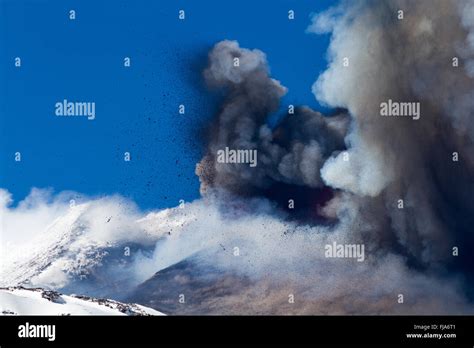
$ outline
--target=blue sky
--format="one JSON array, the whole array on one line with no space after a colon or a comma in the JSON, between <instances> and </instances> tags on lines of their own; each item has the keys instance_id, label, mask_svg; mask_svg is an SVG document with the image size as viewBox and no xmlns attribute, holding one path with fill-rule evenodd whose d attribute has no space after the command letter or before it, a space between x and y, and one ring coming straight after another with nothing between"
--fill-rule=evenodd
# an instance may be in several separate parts
<instances>
[{"instance_id":1,"label":"blue sky","mask_svg":"<svg viewBox=\"0 0 474 348\"><path fill-rule=\"evenodd\" d=\"M88 0L82 1L0 0L0 96L0 187L10 190L16 202L25 197L32 187L53 188L55 192L71 190L92 196L118 193L134 200L142 209L159 208L177 205L180 199L188 201L199 197L199 182L194 173L195 165L200 159L204 141L203 132L218 107L218 96L203 85L201 73L207 62L207 53L214 44L223 39L238 40L241 47L260 49L267 54L272 76L290 89L283 104L306 104L316 109L320 108L311 92L311 86L326 65L325 56L329 38L305 33L311 13L321 11L334 4L331 0L218 1L213 0L147 1ZM92 121L82 118L55 117L54 104L63 100L96 102L96 118ZM123 57L131 57L131 68L123 67ZM180 8L186 11L185 21L177 20ZM186 115L178 114L178 104L186 105ZM124 151L130 151L132 158L129 163L123 160ZM295 10L295 20L289 22L287 15L290 9ZM21 57L22 67L14 67L14 57ZM14 154L21 151L22 162L14 162ZM76 10L76 20L69 20L69 10Z\"/></svg>"}]
</instances>

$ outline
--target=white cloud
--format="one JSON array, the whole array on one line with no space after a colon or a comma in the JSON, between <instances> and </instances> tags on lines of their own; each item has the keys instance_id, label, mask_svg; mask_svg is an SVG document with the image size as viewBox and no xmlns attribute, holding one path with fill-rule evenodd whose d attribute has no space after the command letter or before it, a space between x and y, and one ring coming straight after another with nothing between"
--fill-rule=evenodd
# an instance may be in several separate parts
<instances>
[{"instance_id":1,"label":"white cloud","mask_svg":"<svg viewBox=\"0 0 474 348\"><path fill-rule=\"evenodd\" d=\"M42 286L93 295L99 293L102 285L109 289L107 296L120 296L158 271L193 255L199 259L204 275L207 266L241 274L257 282L261 279L272 279L278 282L291 282L294 289L300 288L308 296L322 301L341 296L357 296L354 301L370 301L375 296L389 297L401 289L417 295L422 291L424 295L410 301L424 303L428 298L435 304L425 310L445 311L442 299L447 294L461 303L465 303L453 282L443 286L443 292L432 292L443 281L408 270L400 257L375 251L367 244L365 262L342 262L324 257L324 245L333 242L342 243L354 240L351 224L354 216L340 215L341 222L335 227L314 227L286 222L266 208L260 210L251 208L252 203L264 208L265 202L242 201L234 206L228 206L229 197L222 201L218 199L201 199L184 206L147 213L140 212L134 204L118 196L86 199L71 209L66 202L36 189L31 196L16 207L2 206L1 211L8 216L8 227L1 232L4 239L9 239L23 219L36 218L43 222L35 227L31 223L29 233L14 237L17 250L5 250L11 257L2 258L5 263L1 280L8 285L29 280L31 285ZM131 245L132 254L129 260L123 254L123 247ZM391 311L393 303L387 303L386 311ZM358 291L351 295L356 280ZM3 190L3 203L9 195ZM239 256L234 255L235 247L239 248ZM350 204L342 199L339 205ZM20 239L31 236L35 237L27 240Z\"/></svg>"}]
</instances>

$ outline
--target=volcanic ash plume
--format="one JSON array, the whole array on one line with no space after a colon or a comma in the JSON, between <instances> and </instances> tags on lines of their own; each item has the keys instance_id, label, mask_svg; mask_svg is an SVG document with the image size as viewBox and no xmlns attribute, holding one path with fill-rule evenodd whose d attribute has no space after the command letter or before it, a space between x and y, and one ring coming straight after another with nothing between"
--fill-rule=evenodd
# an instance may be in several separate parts
<instances>
[{"instance_id":1,"label":"volcanic ash plume","mask_svg":"<svg viewBox=\"0 0 474 348\"><path fill-rule=\"evenodd\" d=\"M206 156L198 166L197 171L202 184L201 189L204 193L209 186L225 188L230 191L241 194L268 187L277 182L315 187L319 187L323 185L320 175L320 169L325 160L333 153L344 149L343 139L349 119L345 116L326 118L319 113L306 108L298 108L294 114L284 120L277 129L272 130L267 124L268 115L278 110L281 98L286 92L286 88L269 76L268 67L264 53L258 50L241 49L236 41L224 41L217 44L209 54L209 65L204 74L207 83L213 87L224 88L228 93L218 116L210 131L211 137ZM257 166L253 167L239 163L220 163L216 162L217 152L226 147L237 150L257 150L258 158ZM234 66L236 57L239 59L239 66Z\"/></svg>"},{"instance_id":2,"label":"volcanic ash plume","mask_svg":"<svg viewBox=\"0 0 474 348\"><path fill-rule=\"evenodd\" d=\"M328 54L329 66L313 85L313 92L319 101L338 110L348 110L335 116L326 117L306 107L297 108L294 115L288 115L273 129L266 124L269 114L277 111L280 99L286 91L279 82L271 78L265 56L261 51L240 48L236 42L224 41L217 44L209 55L209 65L204 74L208 85L226 90L226 97L210 131L210 140L206 155L197 168L204 194L211 188L230 192L237 195L258 194L267 187L278 188L278 184L289 184L309 188L330 189L332 198L319 210L322 215L337 221L325 231L335 238L364 243L371 254L386 262L384 255L398 254L414 269L441 277L451 271L464 277L468 289L474 280L472 271L474 240L472 229L474 222L474 87L474 1L368 1L346 2L314 17L308 32L332 35ZM216 151L225 148L258 149L258 165L254 168L241 164L216 162ZM412 114L384 116L382 105L413 105ZM235 58L239 58L240 66L234 66Z\"/></svg>"},{"instance_id":3,"label":"volcanic ash plume","mask_svg":"<svg viewBox=\"0 0 474 348\"><path fill-rule=\"evenodd\" d=\"M409 255L424 263L440 261L450 263L455 261L452 256L452 247L457 246L467 251L474 246L471 228L474 221L474 179L474 155L474 80L472 75L474 24L473 17L474 1L402 1L386 2L374 1L344 2L341 6L315 17L309 30L318 33L331 33L332 38L329 50L330 65L313 86L313 91L319 100L331 106L347 108L352 116L352 132L345 138L349 148L349 162L336 153L322 168L321 175L327 185L347 191L362 197L375 197L363 200L365 212L373 209L387 221L369 234L392 232ZM381 104L389 100L400 102L417 102L421 107L419 119L407 117L381 117ZM474 264L466 252L458 258L459 264ZM397 209L399 200L403 200L404 209ZM346 57L349 65L342 64ZM374 204L385 209L375 209Z\"/></svg>"}]
</instances>

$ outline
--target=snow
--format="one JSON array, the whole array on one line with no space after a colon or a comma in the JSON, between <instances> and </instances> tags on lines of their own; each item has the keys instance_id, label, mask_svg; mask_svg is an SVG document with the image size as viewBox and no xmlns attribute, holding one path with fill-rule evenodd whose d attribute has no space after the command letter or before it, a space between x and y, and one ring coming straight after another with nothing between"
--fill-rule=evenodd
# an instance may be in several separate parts
<instances>
[{"instance_id":1,"label":"snow","mask_svg":"<svg viewBox=\"0 0 474 348\"><path fill-rule=\"evenodd\" d=\"M186 221L185 217L169 219L169 210L143 216L117 211L120 202L116 203L104 203L99 201L80 204L63 211L50 223L43 228L29 232L20 231L0 232L0 287L23 285L61 289L73 279L86 277L94 269L101 266L104 258L108 255L108 250L136 243L144 247L152 247L161 237L168 236L167 232L183 225ZM158 269L151 269L149 276L153 275ZM17 236L25 233L29 236L22 238Z\"/></svg>"},{"instance_id":2,"label":"snow","mask_svg":"<svg viewBox=\"0 0 474 348\"><path fill-rule=\"evenodd\" d=\"M84 205L70 210L69 213L56 219L46 229L45 233L37 234L36 238L20 240L17 244L8 246L8 249L2 250L1 261L1 277L0 286L6 286L15 285L30 279L37 275L50 266L53 261L58 259L68 248L73 241L81 234L80 226L77 226L76 221L88 206Z\"/></svg>"},{"instance_id":3,"label":"snow","mask_svg":"<svg viewBox=\"0 0 474 348\"><path fill-rule=\"evenodd\" d=\"M58 293L37 288L33 289L29 289L18 287L13 287L9 288L0 288L0 312L4 315L164 315L162 313L150 308L136 304L125 304L114 300L98 299L73 295L69 296Z\"/></svg>"}]
</instances>

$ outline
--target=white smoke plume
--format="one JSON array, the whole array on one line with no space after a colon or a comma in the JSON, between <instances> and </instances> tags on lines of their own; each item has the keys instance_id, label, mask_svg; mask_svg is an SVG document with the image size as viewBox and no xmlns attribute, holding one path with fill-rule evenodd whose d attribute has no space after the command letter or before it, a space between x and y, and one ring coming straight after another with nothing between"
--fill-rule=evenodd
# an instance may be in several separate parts
<instances>
[{"instance_id":1,"label":"white smoke plume","mask_svg":"<svg viewBox=\"0 0 474 348\"><path fill-rule=\"evenodd\" d=\"M319 33L330 32L332 37L329 49L329 66L312 87L316 97L330 106L347 108L353 119L351 131L346 138L350 160L345 162L339 153L325 163L320 173L326 184L364 197L378 197L378 199L362 199L367 211L372 204L383 207L383 211L376 213L385 215L390 226L385 225L377 226L377 230L386 231L392 229L403 247L424 263L452 260L452 246L462 244L468 248L472 243L472 234L468 231L474 209L472 201L468 196L474 193L473 171L474 111L474 80L470 71L474 52L472 44L473 28L472 15L473 1L421 1L413 2L400 0L387 2L368 1L348 2L315 17L309 31ZM380 117L380 104L388 99L404 102L419 102L421 106L420 119ZM400 198L404 203L404 210L395 209ZM457 163L453 161L454 152L461 158ZM349 63L347 67L343 63L345 57ZM454 64L454 59L459 60L459 66Z\"/></svg>"}]
</instances>

